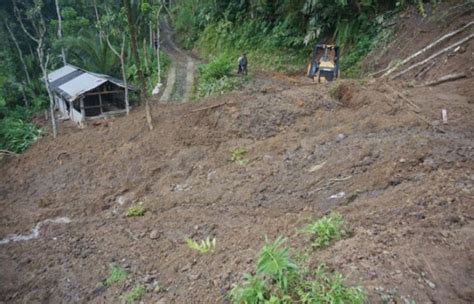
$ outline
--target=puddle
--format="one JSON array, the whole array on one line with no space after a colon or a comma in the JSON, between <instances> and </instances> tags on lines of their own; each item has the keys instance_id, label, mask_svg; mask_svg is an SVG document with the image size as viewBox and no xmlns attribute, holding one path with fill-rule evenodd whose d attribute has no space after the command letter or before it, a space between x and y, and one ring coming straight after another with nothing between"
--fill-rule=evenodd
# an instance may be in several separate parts
<instances>
[{"instance_id":1,"label":"puddle","mask_svg":"<svg viewBox=\"0 0 474 304\"><path fill-rule=\"evenodd\" d=\"M51 219L47 219L40 222L36 224L29 234L12 234L0 240L0 245L10 243L10 242L25 241L35 239L39 237L40 235L40 230L43 225L48 223L65 224L72 222L69 218L65 217L58 217L60 218Z\"/></svg>"}]
</instances>

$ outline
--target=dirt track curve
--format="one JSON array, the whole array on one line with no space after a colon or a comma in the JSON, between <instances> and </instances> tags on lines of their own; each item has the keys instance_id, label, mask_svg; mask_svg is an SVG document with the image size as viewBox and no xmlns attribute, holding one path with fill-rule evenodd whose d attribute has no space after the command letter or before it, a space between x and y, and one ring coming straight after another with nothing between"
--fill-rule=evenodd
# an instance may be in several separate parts
<instances>
[{"instance_id":1,"label":"dirt track curve","mask_svg":"<svg viewBox=\"0 0 474 304\"><path fill-rule=\"evenodd\" d=\"M162 44L164 49L170 57L172 61L172 63L168 73L165 89L160 99L161 102L166 102L177 103L189 101L190 96L194 85L194 77L197 64L195 59L177 46L172 40L173 33L167 22L163 22L163 34L164 38Z\"/></svg>"}]
</instances>

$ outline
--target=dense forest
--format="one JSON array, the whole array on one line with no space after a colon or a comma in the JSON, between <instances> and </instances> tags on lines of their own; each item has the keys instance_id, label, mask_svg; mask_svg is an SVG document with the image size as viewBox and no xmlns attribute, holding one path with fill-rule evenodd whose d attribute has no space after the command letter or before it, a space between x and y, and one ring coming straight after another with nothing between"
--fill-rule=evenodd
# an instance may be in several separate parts
<instances>
[{"instance_id":1,"label":"dense forest","mask_svg":"<svg viewBox=\"0 0 474 304\"><path fill-rule=\"evenodd\" d=\"M239 53L246 52L253 65L263 69L301 70L308 58L313 44L318 41L335 43L341 46L343 54L341 66L347 77L360 75L360 60L375 46L385 43L389 38L391 21L397 12L409 5L415 5L423 15L423 1L358 0L354 1L300 0L295 1L281 0L213 1L181 0L172 1L144 0L105 1L87 0L9 0L0 2L0 9L3 19L0 34L4 42L0 52L3 67L0 72L0 149L16 152L22 152L44 132L31 122L32 114L49 107L50 118L54 105L44 77L48 72L62 66L66 62L87 70L126 79L140 87L142 100L149 94L158 80L158 62L155 50L158 44L156 40L161 22L168 20L177 33L177 40L186 48L196 50L202 58L209 60L210 64L201 66L197 92L202 96L221 90L234 88L239 82L230 78L220 79L229 74ZM165 71L169 61L163 51L160 56L161 71Z\"/></svg>"}]
</instances>

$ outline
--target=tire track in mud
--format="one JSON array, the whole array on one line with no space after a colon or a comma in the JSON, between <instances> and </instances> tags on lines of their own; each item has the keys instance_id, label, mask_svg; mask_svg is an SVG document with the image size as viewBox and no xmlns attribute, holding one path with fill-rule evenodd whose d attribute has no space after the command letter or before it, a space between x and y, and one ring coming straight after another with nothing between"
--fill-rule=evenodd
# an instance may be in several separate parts
<instances>
[{"instance_id":1,"label":"tire track in mud","mask_svg":"<svg viewBox=\"0 0 474 304\"><path fill-rule=\"evenodd\" d=\"M190 56L189 56L173 42L172 37L173 33L167 22L163 24L164 40L162 44L163 48L168 54L172 60L172 64L168 73L166 85L164 92L160 99L161 101L169 103L180 103L189 101L190 96L194 83L194 77L196 64L194 59Z\"/></svg>"}]
</instances>

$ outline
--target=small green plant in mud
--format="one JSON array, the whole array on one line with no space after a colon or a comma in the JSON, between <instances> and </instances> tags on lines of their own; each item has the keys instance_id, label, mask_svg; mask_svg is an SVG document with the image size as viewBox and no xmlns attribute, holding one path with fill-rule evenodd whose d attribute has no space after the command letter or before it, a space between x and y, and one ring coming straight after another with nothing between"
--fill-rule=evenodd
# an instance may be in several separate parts
<instances>
[{"instance_id":1,"label":"small green plant in mud","mask_svg":"<svg viewBox=\"0 0 474 304\"><path fill-rule=\"evenodd\" d=\"M125 297L126 303L128 303L132 304L140 300L146 293L146 289L143 285L139 285L135 287L128 293L127 293Z\"/></svg>"},{"instance_id":2,"label":"small green plant in mud","mask_svg":"<svg viewBox=\"0 0 474 304\"><path fill-rule=\"evenodd\" d=\"M322 218L306 226L303 231L311 234L314 238L312 245L315 248L320 248L329 245L331 241L339 239L341 236L341 232L342 226L344 222L341 215L335 212L329 215Z\"/></svg>"},{"instance_id":3,"label":"small green plant in mud","mask_svg":"<svg viewBox=\"0 0 474 304\"><path fill-rule=\"evenodd\" d=\"M242 165L246 163L246 161L244 158L248 151L243 147L238 147L231 150L231 161Z\"/></svg>"},{"instance_id":4,"label":"small green plant in mud","mask_svg":"<svg viewBox=\"0 0 474 304\"><path fill-rule=\"evenodd\" d=\"M339 303L349 303L360 304L364 303L365 295L362 287L347 287L343 285L343 278L341 274L337 273L329 273L324 265L319 265L315 271L310 271L309 268L298 264L293 260L289 253L289 249L282 246L286 240L280 237L271 243L267 240L265 245L259 252L257 256L257 262L255 274L245 273L242 282L233 286L228 296L232 303L239 304L245 304L249 303L260 304L282 304L297 303L316 304Z\"/></svg>"},{"instance_id":5,"label":"small green plant in mud","mask_svg":"<svg viewBox=\"0 0 474 304\"><path fill-rule=\"evenodd\" d=\"M120 266L115 264L111 264L110 267L110 272L109 276L105 279L104 284L106 286L110 286L116 283L124 281L128 275L128 273L124 268Z\"/></svg>"},{"instance_id":6,"label":"small green plant in mud","mask_svg":"<svg viewBox=\"0 0 474 304\"><path fill-rule=\"evenodd\" d=\"M201 253L205 253L212 252L215 250L216 246L216 239L214 238L211 240L209 237L204 240L199 241L195 241L191 239L187 239L186 242L187 246L191 249L199 251Z\"/></svg>"},{"instance_id":7,"label":"small green plant in mud","mask_svg":"<svg viewBox=\"0 0 474 304\"><path fill-rule=\"evenodd\" d=\"M127 209L126 216L129 217L142 216L145 214L146 210L144 206L143 202L139 202L131 206Z\"/></svg>"}]
</instances>

